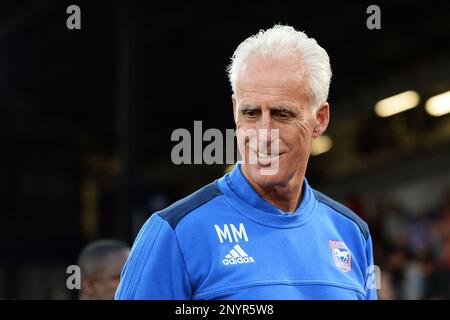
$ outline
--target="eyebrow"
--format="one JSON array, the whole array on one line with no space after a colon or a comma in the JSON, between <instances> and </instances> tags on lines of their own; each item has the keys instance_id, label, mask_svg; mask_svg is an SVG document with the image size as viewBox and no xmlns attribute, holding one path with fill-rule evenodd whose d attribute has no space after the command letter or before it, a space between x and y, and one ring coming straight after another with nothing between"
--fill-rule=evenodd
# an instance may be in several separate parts
<instances>
[{"instance_id":1,"label":"eyebrow","mask_svg":"<svg viewBox=\"0 0 450 320\"><path fill-rule=\"evenodd\" d=\"M295 113L292 107L283 105L279 105L279 106L272 107L271 110L274 110L280 112L285 112L293 114Z\"/></svg>"},{"instance_id":2,"label":"eyebrow","mask_svg":"<svg viewBox=\"0 0 450 320\"><path fill-rule=\"evenodd\" d=\"M271 110L282 111L288 111L293 112L293 108L289 106L285 105L277 105L279 106L270 107ZM243 105L238 109L242 110L246 110L251 109L262 108L258 105L254 105L246 104L247 105Z\"/></svg>"},{"instance_id":3,"label":"eyebrow","mask_svg":"<svg viewBox=\"0 0 450 320\"><path fill-rule=\"evenodd\" d=\"M278 106L270 107L270 109L271 111L288 113L289 114L293 116L296 116L297 114L294 110L294 108L290 106L286 105L276 105ZM259 110L262 108L258 105L245 104L240 107L239 110L240 113L243 113L247 111L254 110Z\"/></svg>"},{"instance_id":4,"label":"eyebrow","mask_svg":"<svg viewBox=\"0 0 450 320\"><path fill-rule=\"evenodd\" d=\"M257 105L253 105L245 104L247 105L242 105L239 109L241 112L244 111L252 109L257 109L261 108L261 107Z\"/></svg>"}]
</instances>

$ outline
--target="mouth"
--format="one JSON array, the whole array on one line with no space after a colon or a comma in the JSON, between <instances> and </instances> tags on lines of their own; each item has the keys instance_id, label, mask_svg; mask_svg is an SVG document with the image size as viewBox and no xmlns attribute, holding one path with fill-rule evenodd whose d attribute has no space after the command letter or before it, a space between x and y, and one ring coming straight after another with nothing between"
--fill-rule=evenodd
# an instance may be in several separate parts
<instances>
[{"instance_id":1,"label":"mouth","mask_svg":"<svg viewBox=\"0 0 450 320\"><path fill-rule=\"evenodd\" d=\"M258 165L263 166L269 166L276 162L277 161L279 161L279 159L284 153L285 152L276 153L278 154L267 153L250 149L255 156L256 154L256 162ZM250 157L250 164L256 164L252 163L252 159Z\"/></svg>"},{"instance_id":2,"label":"mouth","mask_svg":"<svg viewBox=\"0 0 450 320\"><path fill-rule=\"evenodd\" d=\"M256 152L257 156L264 159L274 158L278 156L279 155L266 153L260 152Z\"/></svg>"}]
</instances>

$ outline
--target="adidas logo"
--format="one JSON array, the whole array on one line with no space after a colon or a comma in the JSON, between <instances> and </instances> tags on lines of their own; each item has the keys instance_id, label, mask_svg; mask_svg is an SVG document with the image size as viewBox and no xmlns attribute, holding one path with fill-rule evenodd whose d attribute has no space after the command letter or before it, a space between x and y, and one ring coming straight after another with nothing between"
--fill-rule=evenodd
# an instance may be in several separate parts
<instances>
[{"instance_id":1,"label":"adidas logo","mask_svg":"<svg viewBox=\"0 0 450 320\"><path fill-rule=\"evenodd\" d=\"M236 244L225 257L225 259L223 259L223 264L225 265L242 264L247 263L251 263L255 262L254 258L249 256L248 255L240 246L239 244Z\"/></svg>"}]
</instances>

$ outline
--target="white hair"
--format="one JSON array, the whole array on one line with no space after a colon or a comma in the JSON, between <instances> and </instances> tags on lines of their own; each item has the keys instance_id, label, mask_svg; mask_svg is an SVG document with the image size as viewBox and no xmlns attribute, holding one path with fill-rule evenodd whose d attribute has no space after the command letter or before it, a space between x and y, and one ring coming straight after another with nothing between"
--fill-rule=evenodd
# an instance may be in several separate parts
<instances>
[{"instance_id":1,"label":"white hair","mask_svg":"<svg viewBox=\"0 0 450 320\"><path fill-rule=\"evenodd\" d=\"M279 56L289 55L293 53L297 54L305 66L306 70L310 100L312 104L313 110L317 108L323 103L327 101L330 83L332 74L328 54L322 47L318 45L315 39L309 37L303 32L297 31L293 27L284 25L277 25L267 30L262 30L257 34L246 39L238 46L231 59L231 62L227 69L229 79L234 95L236 92L236 85L239 74L245 64L247 58L252 54L258 54L263 57L274 55Z\"/></svg>"}]
</instances>

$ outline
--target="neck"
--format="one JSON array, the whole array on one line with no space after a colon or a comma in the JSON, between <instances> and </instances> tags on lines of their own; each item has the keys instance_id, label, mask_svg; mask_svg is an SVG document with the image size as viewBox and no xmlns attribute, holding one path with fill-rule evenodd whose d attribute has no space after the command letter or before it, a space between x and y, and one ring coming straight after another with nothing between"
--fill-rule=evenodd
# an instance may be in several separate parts
<instances>
[{"instance_id":1,"label":"neck","mask_svg":"<svg viewBox=\"0 0 450 320\"><path fill-rule=\"evenodd\" d=\"M259 195L271 204L276 207L285 212L291 212L295 211L298 207L301 201L303 188L304 172L297 174L290 179L287 184L270 186L262 186L257 184L250 176L247 171L244 165L242 171L243 175Z\"/></svg>"}]
</instances>

